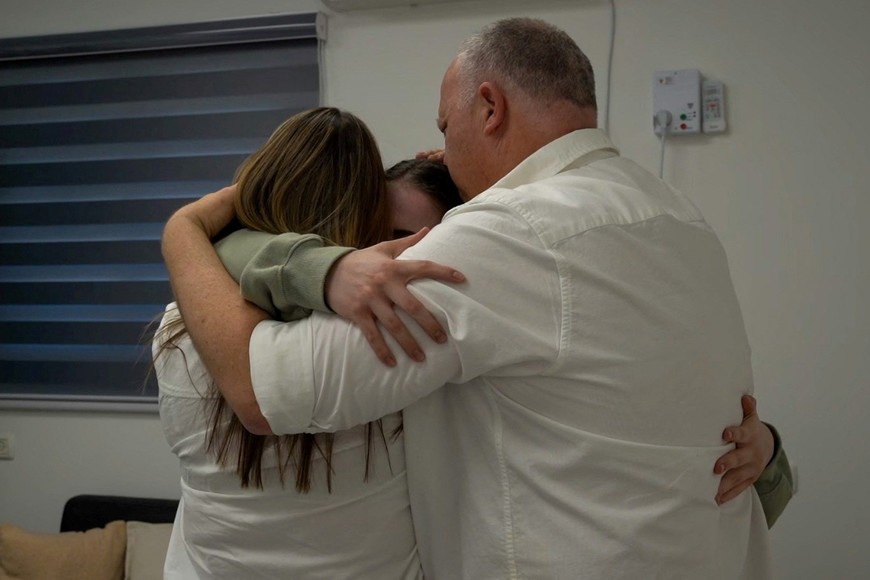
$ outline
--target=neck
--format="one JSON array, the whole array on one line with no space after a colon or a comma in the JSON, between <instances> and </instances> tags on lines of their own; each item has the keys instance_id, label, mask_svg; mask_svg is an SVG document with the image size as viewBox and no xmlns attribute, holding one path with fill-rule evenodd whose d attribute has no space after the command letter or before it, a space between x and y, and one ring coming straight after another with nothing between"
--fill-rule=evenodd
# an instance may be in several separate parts
<instances>
[{"instance_id":1,"label":"neck","mask_svg":"<svg viewBox=\"0 0 870 580\"><path fill-rule=\"evenodd\" d=\"M581 108L568 101L558 101L545 106L533 103L524 110L518 107L516 129L512 136L516 142L519 149L525 148L527 156L541 147L567 134L577 130L597 127L597 110L590 108Z\"/></svg>"},{"instance_id":2,"label":"neck","mask_svg":"<svg viewBox=\"0 0 870 580\"><path fill-rule=\"evenodd\" d=\"M597 127L597 111L592 108L580 108L567 101L560 101L543 107L539 104L533 104L524 111L522 104L516 108L502 138L498 144L496 154L498 166L497 176L491 181L494 183L506 175L524 160L544 146L574 131Z\"/></svg>"}]
</instances>

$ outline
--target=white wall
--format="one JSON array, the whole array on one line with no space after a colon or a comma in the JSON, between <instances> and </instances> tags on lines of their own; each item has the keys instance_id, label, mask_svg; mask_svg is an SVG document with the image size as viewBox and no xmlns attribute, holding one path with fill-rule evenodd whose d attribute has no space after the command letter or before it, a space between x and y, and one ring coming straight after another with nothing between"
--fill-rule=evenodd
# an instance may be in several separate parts
<instances>
[{"instance_id":1,"label":"white wall","mask_svg":"<svg viewBox=\"0 0 870 580\"><path fill-rule=\"evenodd\" d=\"M673 139L667 155L666 176L696 201L725 244L753 349L757 390L762 416L780 427L792 461L800 467L800 492L772 532L777 578L852 578L870 575L870 504L861 493L870 471L862 443L870 438L870 305L870 235L861 220L870 212L870 173L864 142L870 132L870 78L869 5L862 0L823 2L811 0L616 0L618 19L612 90L611 135L624 154L651 168L658 166L658 146L651 130L651 75L661 68L695 68L726 83L730 129L727 134ZM531 15L546 18L565 28L591 56L599 76L599 94L603 107L609 26L608 4L603 0L577 0L525 2L487 0L425 8L404 8L332 16L326 53L328 103L352 109L368 122L380 140L387 162L441 142L434 125L440 77L460 40L488 21L507 15ZM177 470L163 443L156 417L73 413L0 412L0 432L16 433L17 459L0 463L0 519L48 531L57 527L63 500L74 493L89 492L176 496ZM0 1L7 17L0 22L0 37L149 25L317 8L318 1L224 0L90 1L85 5L57 0Z\"/></svg>"}]
</instances>

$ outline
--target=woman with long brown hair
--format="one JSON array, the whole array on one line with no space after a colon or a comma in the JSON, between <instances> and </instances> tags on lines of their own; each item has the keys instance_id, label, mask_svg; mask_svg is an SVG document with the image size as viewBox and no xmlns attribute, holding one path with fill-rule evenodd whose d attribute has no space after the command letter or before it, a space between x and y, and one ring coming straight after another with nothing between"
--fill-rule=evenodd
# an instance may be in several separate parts
<instances>
[{"instance_id":1,"label":"woman with long brown hair","mask_svg":"<svg viewBox=\"0 0 870 580\"><path fill-rule=\"evenodd\" d=\"M160 389L160 412L166 435L182 466L182 497L165 566L166 578L233 578L274 577L301 578L416 578L420 575L405 481L403 440L397 435L402 421L398 413L338 434L304 434L288 436L257 436L247 431L218 392L188 336L176 306L170 304L154 340L155 365ZM365 125L354 116L330 107L300 113L284 123L238 170L234 206L242 227L269 234L300 233L299 244L328 240L334 255L389 239L395 232L435 225L450 206L459 202L458 194L427 204L417 203L404 185L427 180L426 174L448 175L442 165L412 162L393 174L389 195L377 145ZM307 312L288 304L275 313L285 320L304 316ZM404 214L398 221L390 211L391 205L425 209ZM232 258L232 250L223 249L223 255Z\"/></svg>"}]
</instances>

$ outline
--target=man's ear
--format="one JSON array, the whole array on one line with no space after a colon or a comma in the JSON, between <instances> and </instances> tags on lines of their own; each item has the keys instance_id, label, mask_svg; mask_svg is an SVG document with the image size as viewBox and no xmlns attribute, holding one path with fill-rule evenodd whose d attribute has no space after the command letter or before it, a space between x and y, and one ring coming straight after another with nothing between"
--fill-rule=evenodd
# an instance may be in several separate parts
<instances>
[{"instance_id":1,"label":"man's ear","mask_svg":"<svg viewBox=\"0 0 870 580\"><path fill-rule=\"evenodd\" d=\"M478 88L478 94L484 106L484 124L483 126L485 135L491 135L504 125L507 113L505 96L503 92L497 84L488 81L481 84Z\"/></svg>"}]
</instances>

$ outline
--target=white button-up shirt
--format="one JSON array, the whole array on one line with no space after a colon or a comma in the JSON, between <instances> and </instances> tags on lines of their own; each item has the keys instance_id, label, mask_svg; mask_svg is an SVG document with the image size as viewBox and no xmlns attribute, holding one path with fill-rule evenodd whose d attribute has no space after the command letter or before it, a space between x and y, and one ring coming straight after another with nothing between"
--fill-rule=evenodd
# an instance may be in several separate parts
<instances>
[{"instance_id":1,"label":"white button-up shirt","mask_svg":"<svg viewBox=\"0 0 870 580\"><path fill-rule=\"evenodd\" d=\"M720 439L723 427L741 422L740 395L753 389L749 347L723 248L694 205L652 174L620 156L600 130L581 130L562 137L533 154L491 188L447 215L444 221L402 257L434 260L462 270L468 281L458 286L425 280L413 283L413 290L449 330L450 341L437 346L418 333L428 358L422 365L401 356L395 369L377 361L358 328L336 317L317 314L296 323L261 322L249 343L253 384L259 404L275 433L345 429L403 408L408 482L417 541L426 577L435 579L528 578L761 578L770 576L765 519L754 489L719 508L714 500L719 479L711 473L716 458L727 450Z\"/></svg>"},{"instance_id":2,"label":"white button-up shirt","mask_svg":"<svg viewBox=\"0 0 870 580\"><path fill-rule=\"evenodd\" d=\"M280 471L285 457L277 452L274 440L267 441L261 459L262 490L252 486L243 489L234 468L236 456L232 451L228 467L217 465L214 453L207 450L206 439L210 426L207 410L216 395L209 389L212 380L188 335L158 357L155 366L160 391L159 398L160 416L165 436L181 467L181 497L164 564L164 580L242 580L287 578L309 580L364 579L417 580L422 577L414 536L406 484L403 439L389 436L400 424L398 413L383 418L384 438L376 427L367 464L366 428L359 426L336 435L329 468L316 452L311 463L311 490L306 493L297 492L292 462L283 479ZM167 307L160 329L179 317L174 302ZM156 356L166 336L159 331L152 350ZM331 492L326 481L327 468L333 471Z\"/></svg>"}]
</instances>

